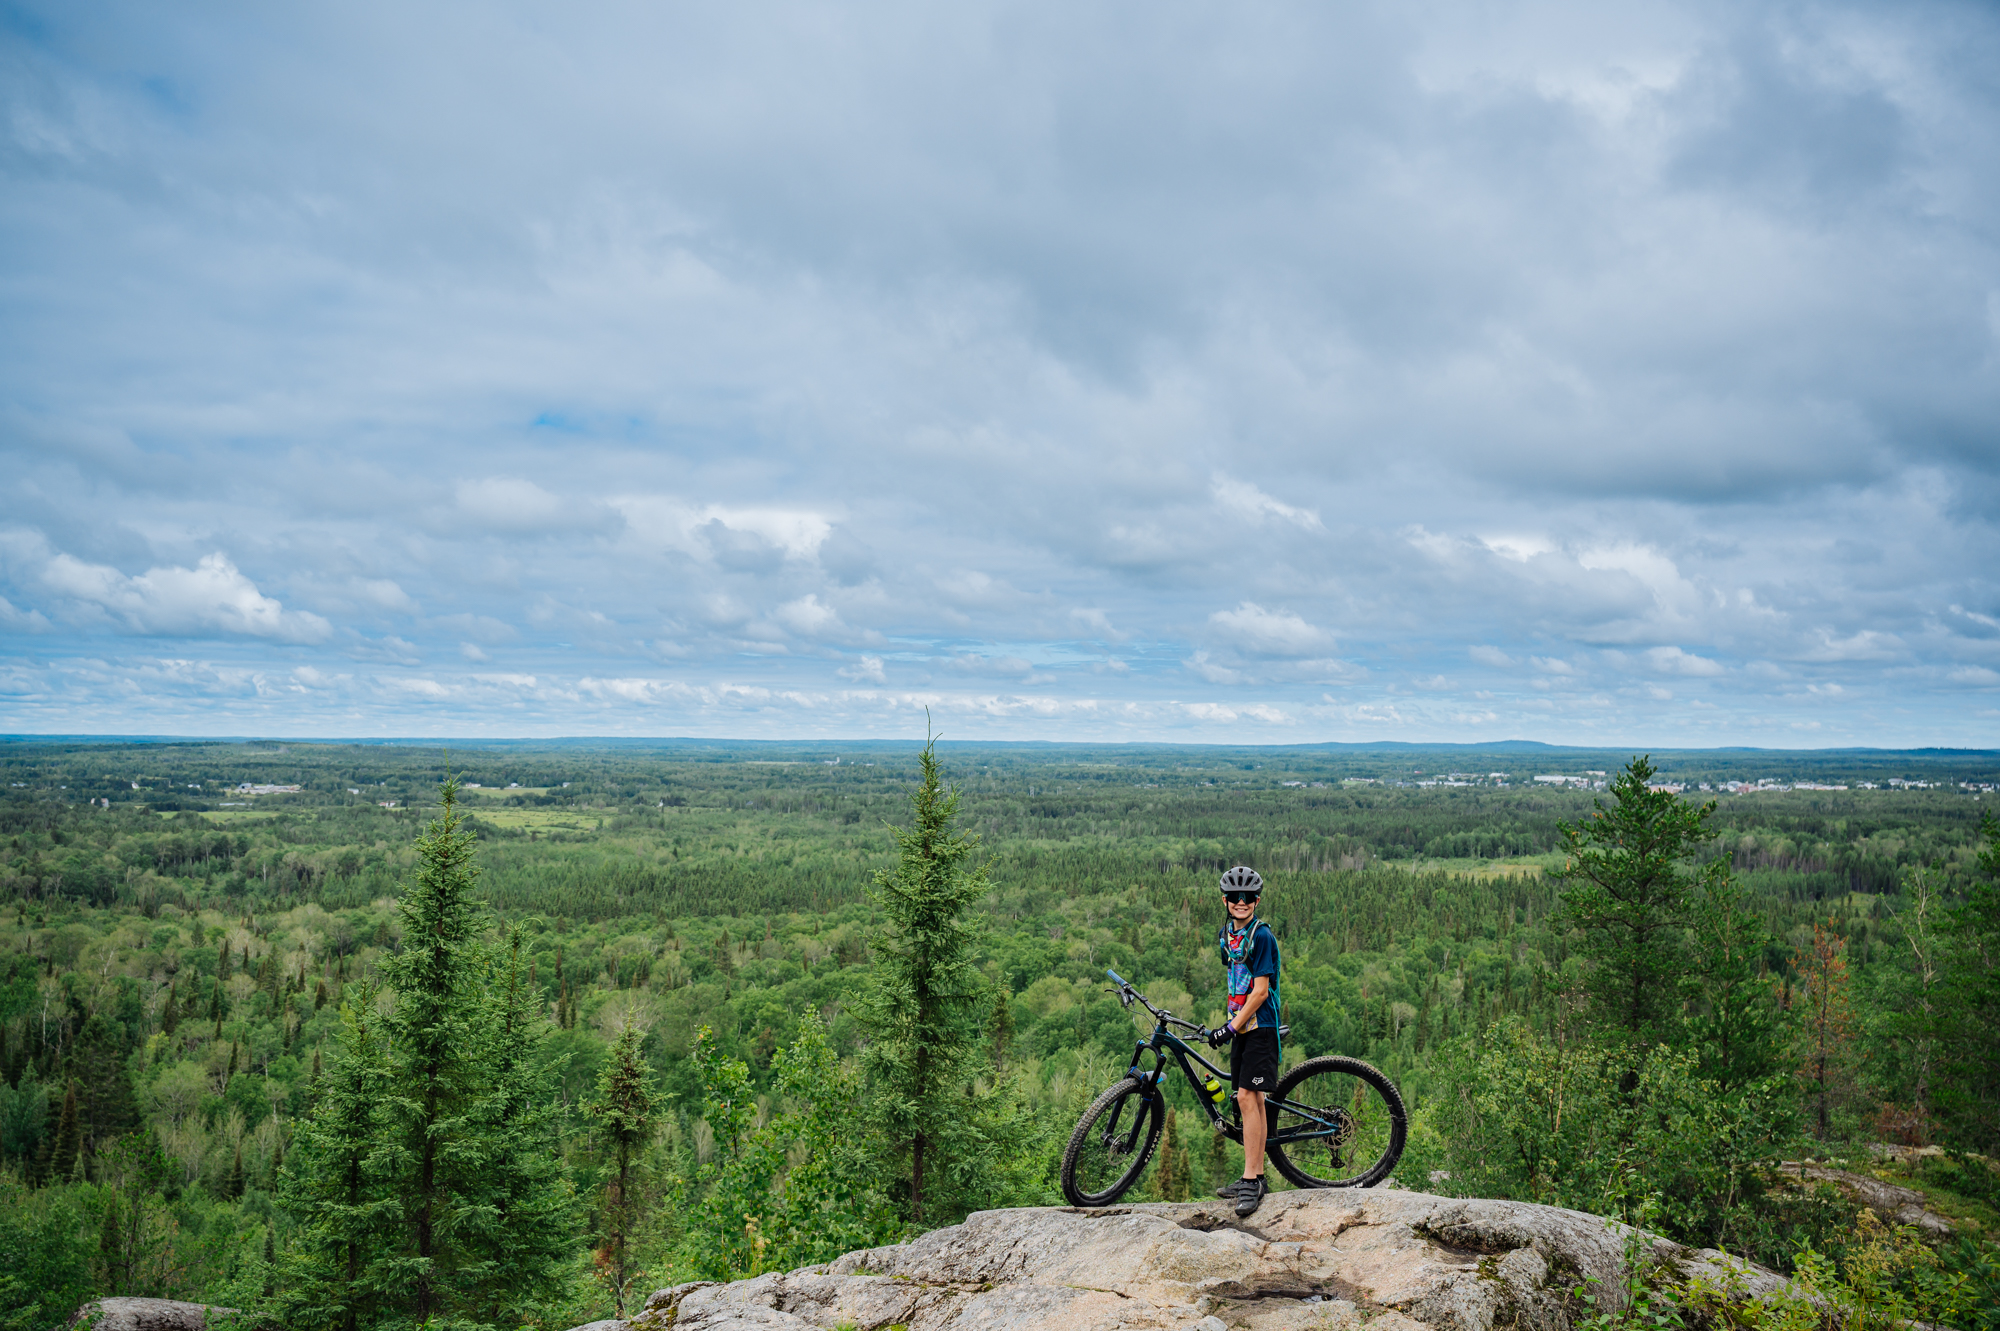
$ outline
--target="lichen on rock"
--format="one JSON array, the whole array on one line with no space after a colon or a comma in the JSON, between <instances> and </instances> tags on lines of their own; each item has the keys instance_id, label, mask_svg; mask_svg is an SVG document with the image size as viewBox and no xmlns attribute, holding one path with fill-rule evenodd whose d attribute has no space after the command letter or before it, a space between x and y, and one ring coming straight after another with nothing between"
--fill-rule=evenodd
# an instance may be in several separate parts
<instances>
[{"instance_id":1,"label":"lichen on rock","mask_svg":"<svg viewBox=\"0 0 2000 1331\"><path fill-rule=\"evenodd\" d=\"M847 1325L865 1331L902 1326L914 1331L1229 1331L1567 1331L1586 1314L1623 1307L1628 1249L1679 1275L1749 1298L1787 1288L1781 1276L1719 1253L1689 1251L1611 1222L1583 1213L1519 1202L1447 1198L1402 1191L1312 1190L1272 1194L1255 1216L1239 1221L1227 1203L1161 1203L1096 1209L1046 1208L982 1212L902 1244L850 1253L833 1262L726 1284L699 1282L658 1291L629 1323L594 1323L587 1331L826 1331ZM1574 1291L1593 1281L1597 1305L1581 1304Z\"/></svg>"}]
</instances>

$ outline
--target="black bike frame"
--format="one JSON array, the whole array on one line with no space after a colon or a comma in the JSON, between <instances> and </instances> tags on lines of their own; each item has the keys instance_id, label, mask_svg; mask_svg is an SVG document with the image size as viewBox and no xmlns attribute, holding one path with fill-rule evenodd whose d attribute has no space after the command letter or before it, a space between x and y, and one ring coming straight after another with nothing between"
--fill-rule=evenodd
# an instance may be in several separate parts
<instances>
[{"instance_id":1,"label":"black bike frame","mask_svg":"<svg viewBox=\"0 0 2000 1331\"><path fill-rule=\"evenodd\" d=\"M1190 1059L1227 1086L1230 1074L1212 1064L1168 1028L1168 1021L1180 1020L1155 1008L1113 972L1107 972L1120 986L1119 997L1127 1008L1134 999L1156 1017L1156 1027L1149 1040L1138 1042L1127 1074L1140 1080L1149 1103L1160 1098L1159 1083L1171 1053L1213 1126L1232 1141L1242 1141L1241 1125L1219 1111L1201 1083L1202 1079L1189 1064ZM1295 1103L1273 1094L1266 1094L1267 1126L1272 1109L1286 1110L1305 1121L1292 1127L1267 1133L1266 1143L1285 1144L1333 1136L1343 1131L1341 1110L1328 1111ZM1151 1072L1141 1071L1140 1059L1150 1052L1155 1061ZM1193 1023L1181 1023L1197 1029Z\"/></svg>"}]
</instances>

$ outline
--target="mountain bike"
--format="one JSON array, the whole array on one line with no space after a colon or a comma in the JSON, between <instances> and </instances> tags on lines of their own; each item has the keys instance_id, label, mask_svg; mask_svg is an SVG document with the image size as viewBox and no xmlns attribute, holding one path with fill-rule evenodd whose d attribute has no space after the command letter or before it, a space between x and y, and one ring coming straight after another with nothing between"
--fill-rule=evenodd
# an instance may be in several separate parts
<instances>
[{"instance_id":1,"label":"mountain bike","mask_svg":"<svg viewBox=\"0 0 2000 1331\"><path fill-rule=\"evenodd\" d=\"M1223 1110L1233 1103L1226 1074L1173 1032L1178 1028L1206 1040L1210 1032L1151 1003L1115 971L1107 971L1126 1010L1136 1002L1156 1019L1151 1037L1137 1044L1125 1077L1102 1092L1082 1114L1063 1153L1060 1176L1064 1197L1075 1207L1109 1206L1133 1186L1149 1161L1165 1122L1166 1095L1161 1083L1171 1054L1215 1131L1241 1143L1242 1129L1236 1113ZM1283 1077L1266 1100L1268 1157L1281 1174L1299 1188L1372 1187L1387 1177L1403 1152L1408 1117L1398 1090L1390 1079L1365 1061L1342 1056L1320 1056L1304 1061ZM1141 1070L1141 1060L1150 1053L1154 1060L1151 1070Z\"/></svg>"}]
</instances>

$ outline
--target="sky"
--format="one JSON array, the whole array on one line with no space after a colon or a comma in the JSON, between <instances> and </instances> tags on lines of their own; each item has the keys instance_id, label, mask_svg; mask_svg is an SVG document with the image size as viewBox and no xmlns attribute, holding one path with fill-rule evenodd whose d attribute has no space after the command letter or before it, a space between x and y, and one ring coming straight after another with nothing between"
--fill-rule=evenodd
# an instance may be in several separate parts
<instances>
[{"instance_id":1,"label":"sky","mask_svg":"<svg viewBox=\"0 0 2000 1331\"><path fill-rule=\"evenodd\" d=\"M1260 743L1533 739L1578 744L2000 747L2000 10L1987 3L989 3L154 3L0 0L0 732L254 735L892 737L959 738Z\"/></svg>"}]
</instances>

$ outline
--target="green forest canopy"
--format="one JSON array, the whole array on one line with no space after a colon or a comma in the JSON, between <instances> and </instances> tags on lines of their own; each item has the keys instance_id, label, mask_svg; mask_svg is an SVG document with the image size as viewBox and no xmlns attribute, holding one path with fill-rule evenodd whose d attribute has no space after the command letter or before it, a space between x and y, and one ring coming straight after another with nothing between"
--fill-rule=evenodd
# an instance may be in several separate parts
<instances>
[{"instance_id":1,"label":"green forest canopy","mask_svg":"<svg viewBox=\"0 0 2000 1331\"><path fill-rule=\"evenodd\" d=\"M833 1053L853 1056L878 922L865 894L872 873L890 866L916 774L919 744L675 742L364 744L13 741L0 747L0 1060L0 1157L25 1181L62 1125L62 1086L82 1082L79 1140L104 1148L149 1125L177 1208L182 1274L148 1277L161 1292L214 1294L246 1269L243 1254L287 1225L272 1179L338 1024L341 994L400 947L397 911L446 762L459 775L494 931L519 926L530 982L558 1027L549 1044L567 1150L586 1172L594 1158L583 1105L617 1030L638 1023L666 1104L662 1151L712 1157L691 1041L704 1025L767 1101L805 1019L823 1020ZM1237 861L1260 868L1285 955L1289 1058L1336 1051L1369 1058L1397 1078L1422 1119L1468 1039L1506 1019L1546 1030L1579 963L1551 928L1563 821L1583 818L1628 754L1530 746L1219 748L943 744L938 753L963 798L960 827L981 836L993 886L978 910L977 967L1005 1002L987 1037L1052 1149L1077 1098L1123 1069L1135 1027L1099 982L1108 965L1200 1021L1219 1009L1214 874ZM1769 935L1764 968L1787 987L1818 929L1844 949L1861 1051L1839 1083L1833 1130L1845 1138L1870 1137L1924 1074L1901 1022L1909 994L1909 876L1920 868L1948 902L1978 878L1979 822L2000 772L1996 754L1724 751L1654 754L1660 779L1719 802L1706 855L1729 865ZM108 1192L85 1178L70 1198L100 1247ZM1848 787L1704 794L1700 786L1758 782ZM115 1271L135 1289L137 1257ZM110 1278L101 1252L87 1279Z\"/></svg>"}]
</instances>

